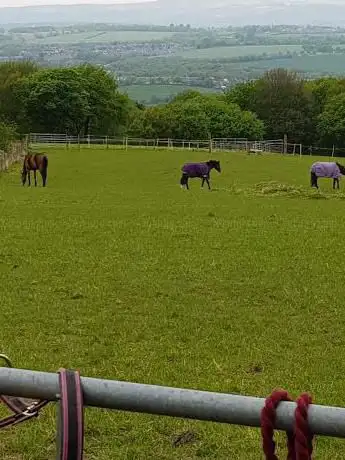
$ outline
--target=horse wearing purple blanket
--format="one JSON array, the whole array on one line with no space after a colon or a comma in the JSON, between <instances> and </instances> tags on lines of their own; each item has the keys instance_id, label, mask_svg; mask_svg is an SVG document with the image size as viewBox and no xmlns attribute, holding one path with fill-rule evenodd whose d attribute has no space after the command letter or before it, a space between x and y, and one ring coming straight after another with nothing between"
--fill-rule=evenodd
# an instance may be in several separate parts
<instances>
[{"instance_id":1,"label":"horse wearing purple blanket","mask_svg":"<svg viewBox=\"0 0 345 460\"><path fill-rule=\"evenodd\" d=\"M311 187L316 187L318 190L318 181L317 183L319 177L326 178L333 178L333 190L337 184L337 189L339 189L339 180L342 175L345 175L345 167L340 164L336 162L317 162L312 165L310 172L311 174Z\"/></svg>"},{"instance_id":2,"label":"horse wearing purple blanket","mask_svg":"<svg viewBox=\"0 0 345 460\"><path fill-rule=\"evenodd\" d=\"M201 187L203 187L205 182L207 183L209 190L211 189L209 181L210 179L210 170L215 169L220 173L221 171L220 162L216 160L210 160L204 163L189 163L185 164L182 168L182 176L180 182L182 188L186 188L189 190L188 182L189 178L201 178L202 182Z\"/></svg>"}]
</instances>

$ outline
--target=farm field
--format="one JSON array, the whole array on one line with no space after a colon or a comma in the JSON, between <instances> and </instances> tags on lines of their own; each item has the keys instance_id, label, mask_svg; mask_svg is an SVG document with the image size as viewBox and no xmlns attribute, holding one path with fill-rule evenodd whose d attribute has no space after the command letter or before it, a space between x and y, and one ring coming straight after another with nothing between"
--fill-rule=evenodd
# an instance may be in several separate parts
<instances>
[{"instance_id":1,"label":"farm field","mask_svg":"<svg viewBox=\"0 0 345 460\"><path fill-rule=\"evenodd\" d=\"M42 38L30 37L30 41L40 44L60 44L95 43L127 42L142 42L168 38L172 36L173 32L136 31L118 31L100 32L90 31L90 32L66 34Z\"/></svg>"},{"instance_id":2,"label":"farm field","mask_svg":"<svg viewBox=\"0 0 345 460\"><path fill-rule=\"evenodd\" d=\"M184 58L195 58L204 59L208 58L212 59L223 58L231 58L243 56L250 56L261 55L265 53L270 54L276 54L290 51L293 52L298 52L302 51L302 46L298 45L290 45L264 45L242 46L216 47L205 49L199 49L177 52L176 54L180 55Z\"/></svg>"},{"instance_id":3,"label":"farm field","mask_svg":"<svg viewBox=\"0 0 345 460\"><path fill-rule=\"evenodd\" d=\"M193 87L185 85L132 85L128 86L120 86L121 91L126 92L131 99L142 101L150 101L153 96L160 98L165 98L173 95L173 96L187 90L195 90L199 91L203 93L215 92L217 91L211 88Z\"/></svg>"},{"instance_id":4,"label":"farm field","mask_svg":"<svg viewBox=\"0 0 345 460\"><path fill-rule=\"evenodd\" d=\"M334 54L321 54L317 55L293 56L290 58L282 58L251 61L246 61L227 64L226 69L241 78L247 78L251 75L261 76L266 71L279 67L299 72L306 75L314 73L327 76L332 75L343 75L345 70L345 61L343 60L341 55Z\"/></svg>"},{"instance_id":5,"label":"farm field","mask_svg":"<svg viewBox=\"0 0 345 460\"><path fill-rule=\"evenodd\" d=\"M269 68L283 66L288 69L293 69L305 73L315 72L326 75L331 74L343 74L345 70L345 61L341 55L325 54L318 54L320 55L306 56L294 56L290 59L280 59L269 61L263 61L251 63L245 63L245 65L265 69L269 66Z\"/></svg>"},{"instance_id":6,"label":"farm field","mask_svg":"<svg viewBox=\"0 0 345 460\"><path fill-rule=\"evenodd\" d=\"M344 406L344 355L345 335L343 229L345 224L344 193L331 191L331 180L320 181L322 193L310 190L308 173L313 157L252 156L234 153L218 153L213 156L221 161L223 173L212 172L213 191L201 190L198 180L191 181L191 191L182 191L179 186L180 168L184 162L207 160L208 153L194 151L77 149L73 150L46 148L49 156L48 188L22 188L19 178L19 166L0 176L0 300L1 310L0 349L12 358L16 367L49 371L64 367L81 369L81 375L266 397L274 388L283 387L295 396L304 391L312 392L315 403ZM257 459L262 457L259 429L86 408L85 456L88 460L129 459ZM50 405L39 418L1 433L0 459L45 460L55 458L55 407ZM314 459L327 460L342 459L344 447L342 440L317 437ZM174 449L172 440L187 429L196 433L197 441ZM279 458L284 458L285 437L278 436Z\"/></svg>"}]
</instances>

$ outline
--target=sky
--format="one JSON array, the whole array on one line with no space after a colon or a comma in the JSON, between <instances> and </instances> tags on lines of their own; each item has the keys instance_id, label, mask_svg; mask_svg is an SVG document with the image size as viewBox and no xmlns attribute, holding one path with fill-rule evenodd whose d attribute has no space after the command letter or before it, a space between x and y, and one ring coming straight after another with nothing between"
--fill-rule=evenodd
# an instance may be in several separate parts
<instances>
[{"instance_id":1,"label":"sky","mask_svg":"<svg viewBox=\"0 0 345 460\"><path fill-rule=\"evenodd\" d=\"M108 4L139 3L147 1L155 1L153 0L0 0L0 7L9 7L32 6L54 5L89 4ZM260 3L265 4L285 3L286 4L302 3L310 4L308 3L321 4L327 3L336 4L344 4L345 0L223 0L223 3L229 5L235 4L240 5ZM171 0L172 4L175 0Z\"/></svg>"},{"instance_id":2,"label":"sky","mask_svg":"<svg viewBox=\"0 0 345 460\"><path fill-rule=\"evenodd\" d=\"M142 2L148 0L0 0L0 7L10 7L33 6L54 5L58 4L60 5L83 4L108 4L131 3L137 3Z\"/></svg>"}]
</instances>

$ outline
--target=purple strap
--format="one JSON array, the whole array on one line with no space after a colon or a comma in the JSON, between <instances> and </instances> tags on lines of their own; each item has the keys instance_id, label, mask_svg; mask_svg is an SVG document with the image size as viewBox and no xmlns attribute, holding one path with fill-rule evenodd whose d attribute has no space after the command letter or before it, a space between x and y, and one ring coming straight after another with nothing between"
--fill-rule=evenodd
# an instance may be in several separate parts
<instances>
[{"instance_id":1,"label":"purple strap","mask_svg":"<svg viewBox=\"0 0 345 460\"><path fill-rule=\"evenodd\" d=\"M58 451L57 460L82 460L83 456L83 439L84 425L83 402L83 396L79 372L64 369L60 369L59 374L60 396L58 415Z\"/></svg>"}]
</instances>

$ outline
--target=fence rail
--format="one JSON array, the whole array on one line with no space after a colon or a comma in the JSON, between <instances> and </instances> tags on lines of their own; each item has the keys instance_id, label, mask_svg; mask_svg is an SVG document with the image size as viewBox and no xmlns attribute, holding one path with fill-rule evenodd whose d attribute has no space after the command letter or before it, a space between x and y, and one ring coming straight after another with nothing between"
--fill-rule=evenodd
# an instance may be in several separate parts
<instances>
[{"instance_id":1,"label":"fence rail","mask_svg":"<svg viewBox=\"0 0 345 460\"><path fill-rule=\"evenodd\" d=\"M85 404L89 406L134 412L178 417L255 427L260 427L260 415L266 399L254 397L151 385L110 380L82 377L81 381ZM21 397L54 401L58 399L59 388L58 375L54 373L50 373L10 368L0 368L0 394ZM324 406L312 404L308 412L308 421L311 431L315 434L345 438L345 408ZM292 402L282 402L277 409L276 428L282 430L292 430L296 405Z\"/></svg>"},{"instance_id":2,"label":"fence rail","mask_svg":"<svg viewBox=\"0 0 345 460\"><path fill-rule=\"evenodd\" d=\"M98 135L82 136L71 136L63 134L31 133L28 137L28 143L32 146L46 147L51 146L59 147L63 146L67 148L78 147L91 147L95 146L109 149L110 148L115 149L142 148L196 150L212 152L223 151L243 151L254 154L269 153L304 156L305 155L313 156L338 157L345 157L345 148L339 148L333 145L331 148L314 146L309 146L296 143L287 142L287 139L259 140L252 140L244 138L218 138L194 140L172 139L137 138L131 137L115 137Z\"/></svg>"},{"instance_id":3,"label":"fence rail","mask_svg":"<svg viewBox=\"0 0 345 460\"><path fill-rule=\"evenodd\" d=\"M97 136L88 136L84 137L78 136L71 136L63 134L49 134L31 133L29 136L29 144L34 145L57 146L64 146L68 148L75 146L84 146L91 147L97 145L106 148L114 148L127 149L131 147L156 148L177 149L215 151L236 151L243 150L255 153L261 152L284 153L284 142L282 139L261 141L254 141L243 138L222 138L189 140L179 139L163 139L123 137ZM286 143L285 149L288 148Z\"/></svg>"}]
</instances>

